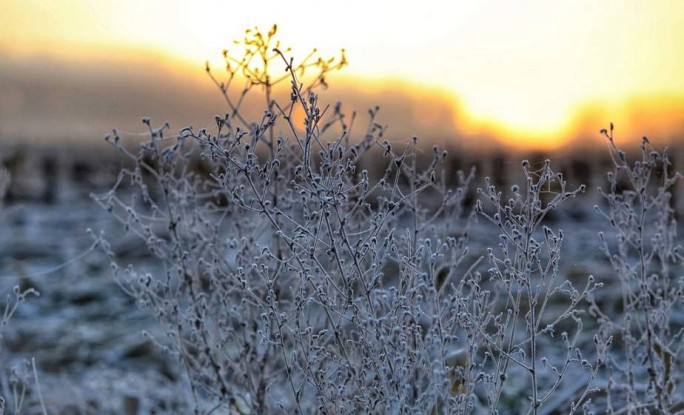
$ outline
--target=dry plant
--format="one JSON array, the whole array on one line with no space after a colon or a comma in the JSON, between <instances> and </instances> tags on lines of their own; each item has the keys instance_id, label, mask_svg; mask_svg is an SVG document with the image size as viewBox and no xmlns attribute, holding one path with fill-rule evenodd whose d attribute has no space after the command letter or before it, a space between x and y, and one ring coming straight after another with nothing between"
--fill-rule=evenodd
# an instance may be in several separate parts
<instances>
[{"instance_id":1,"label":"dry plant","mask_svg":"<svg viewBox=\"0 0 684 415\"><path fill-rule=\"evenodd\" d=\"M18 286L14 286L11 294L5 294L4 303L0 306L3 311L0 321L0 415L7 413L18 414L31 412L36 413L47 414L38 381L38 377L35 360L24 360L22 365L6 365L6 355L3 345L3 332L20 305L30 297L39 295L38 291L33 288L22 289ZM4 168L0 167L0 207L10 180L9 174Z\"/></svg>"},{"instance_id":2,"label":"dry plant","mask_svg":"<svg viewBox=\"0 0 684 415\"><path fill-rule=\"evenodd\" d=\"M613 124L610 129L600 131L607 138L614 169L607 174L608 189L598 189L607 202L605 206L595 208L610 224L613 233L600 234L602 248L614 270L620 295L608 301L602 306L594 302L592 309L600 321L600 333L604 336L613 336L616 340L610 360L606 391L608 413L656 413L661 414L682 413L684 409L681 387L682 375L682 323L684 284L680 266L683 258L677 240L677 223L672 205L672 191L681 177L680 173L673 170L667 150L654 150L647 138L643 138L639 158L630 163L625 152L615 147Z\"/></svg>"},{"instance_id":3,"label":"dry plant","mask_svg":"<svg viewBox=\"0 0 684 415\"><path fill-rule=\"evenodd\" d=\"M95 198L126 230L139 236L158 260L158 272L119 266L104 237L97 241L111 255L119 285L155 316L166 335L153 339L161 349L177 358L187 383L187 411L206 415L221 409L239 413L405 414L500 413L550 414L599 411L676 413L679 409L681 286L669 264L680 262L669 192L677 178L668 169L666 153L644 153L643 159L631 167L608 135L617 171L611 174L605 216L614 228L616 243L603 239L623 293L622 300L602 300L606 282L589 275L578 288L560 271L564 233L546 222L547 215L584 191L584 186L570 185L546 163L523 163L524 183L504 192L487 182L473 211L465 207L475 172L458 172L456 187L443 166L447 153L435 148L424 164L416 138L403 145L386 140L384 127L376 122L378 108L369 111L369 124L359 135L356 115L345 116L341 104L321 108L318 93L329 73L346 65L344 56L324 60L314 52L298 63L278 43L275 25L268 33L250 29L236 46L242 54L225 53L226 79L222 81L207 64L207 71L225 98L229 112L215 118L214 129L185 128L176 136L144 119L151 137L136 150L123 146L116 132L106 138L131 161L131 168L123 169L111 190ZM495 228L497 237L483 253L469 250L469 233L478 217ZM264 107L254 122L244 112L245 102L257 93ZM632 190L620 188L618 176L626 174ZM647 184L661 165L661 184ZM363 169L372 164L379 175Z\"/></svg>"}]
</instances>

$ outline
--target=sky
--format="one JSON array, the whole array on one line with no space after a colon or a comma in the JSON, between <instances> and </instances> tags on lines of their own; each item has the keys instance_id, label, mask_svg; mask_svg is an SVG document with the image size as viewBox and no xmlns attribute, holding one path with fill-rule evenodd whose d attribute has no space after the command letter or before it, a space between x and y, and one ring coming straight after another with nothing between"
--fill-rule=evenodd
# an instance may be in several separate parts
<instances>
[{"instance_id":1,"label":"sky","mask_svg":"<svg viewBox=\"0 0 684 415\"><path fill-rule=\"evenodd\" d=\"M206 59L217 63L222 49L231 47L231 40L240 38L246 28L257 26L266 29L277 22L281 39L302 55L314 47L331 56L344 47L350 64L344 71L345 79L360 79L368 85L400 85L410 94L428 97L430 91L449 97L461 134L490 134L516 146L548 148L561 145L584 131L598 131L609 120L628 127L654 128L656 134L673 135L684 129L684 45L684 5L676 0L597 0L545 1L469 0L402 2L348 0L340 3L302 0L245 2L209 0L176 1L162 0L1 0L0 5L0 53L20 58L44 56L73 63L91 56L118 56L121 60L150 57L193 67L203 66ZM601 125L580 125L589 122Z\"/></svg>"}]
</instances>

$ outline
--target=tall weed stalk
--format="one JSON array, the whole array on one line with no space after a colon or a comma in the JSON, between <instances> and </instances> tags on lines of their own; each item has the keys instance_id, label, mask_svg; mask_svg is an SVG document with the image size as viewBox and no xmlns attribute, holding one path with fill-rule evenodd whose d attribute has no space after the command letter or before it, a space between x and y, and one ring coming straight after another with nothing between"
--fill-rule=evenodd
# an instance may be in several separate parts
<instances>
[{"instance_id":1,"label":"tall weed stalk","mask_svg":"<svg viewBox=\"0 0 684 415\"><path fill-rule=\"evenodd\" d=\"M13 287L12 292L4 295L4 302L0 302L0 309L3 313L0 317L0 415L7 413L18 414L31 412L45 414L47 413L40 390L35 360L24 360L23 364L10 366L6 363L8 355L4 349L3 333L10 321L17 311L20 305L32 296L39 296L38 291L33 288L22 289L17 285ZM0 165L0 209L1 211L5 193L9 186L10 174ZM37 391L37 396L33 395Z\"/></svg>"},{"instance_id":2,"label":"tall weed stalk","mask_svg":"<svg viewBox=\"0 0 684 415\"><path fill-rule=\"evenodd\" d=\"M638 158L631 163L626 153L615 146L613 124L609 129L600 131L608 142L614 169L607 174L607 188L599 190L607 202L595 208L610 225L612 233L600 233L602 248L614 271L620 296L601 307L595 304L592 308L601 323L601 332L616 339L610 361L607 392L607 410L611 413L679 413L684 410L684 402L681 397L682 322L684 283L681 274L682 253L677 241L677 224L671 192L682 176L673 169L667 150L657 151L644 136Z\"/></svg>"}]
</instances>

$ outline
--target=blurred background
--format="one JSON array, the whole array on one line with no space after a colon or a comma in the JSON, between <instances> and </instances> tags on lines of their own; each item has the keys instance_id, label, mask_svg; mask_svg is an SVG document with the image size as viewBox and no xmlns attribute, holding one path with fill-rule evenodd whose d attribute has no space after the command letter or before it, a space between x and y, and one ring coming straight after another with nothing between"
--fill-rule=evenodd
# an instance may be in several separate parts
<instances>
[{"instance_id":1,"label":"blurred background","mask_svg":"<svg viewBox=\"0 0 684 415\"><path fill-rule=\"evenodd\" d=\"M680 43L684 36L684 6L673 0L541 1L450 1L430 0L390 6L383 2L352 0L342 3L299 0L247 2L228 2L217 0L169 1L4 0L0 5L0 141L84 144L96 141L113 128L131 132L145 132L139 118L147 116L160 123L170 121L173 129L210 124L214 115L227 111L224 101L204 71L205 60L220 71L223 65L221 52L242 36L246 28L257 26L265 30L278 22L280 39L300 59L316 47L323 56L335 56L344 47L350 65L329 78L331 89L323 94L325 100L343 102L348 110L363 111L377 104L381 106L380 121L387 125L390 138L403 141L415 135L424 140L462 148L497 148L550 151L603 145L597 131L613 121L618 129L617 139L631 142L646 134L658 144L675 143L684 133L684 53Z\"/></svg>"}]
</instances>

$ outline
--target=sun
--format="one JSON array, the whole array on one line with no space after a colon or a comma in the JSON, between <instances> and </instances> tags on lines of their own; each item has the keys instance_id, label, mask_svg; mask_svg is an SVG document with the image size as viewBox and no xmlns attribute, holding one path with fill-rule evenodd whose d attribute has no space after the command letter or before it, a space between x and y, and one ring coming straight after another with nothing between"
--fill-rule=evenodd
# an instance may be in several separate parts
<instances>
[{"instance_id":1,"label":"sun","mask_svg":"<svg viewBox=\"0 0 684 415\"><path fill-rule=\"evenodd\" d=\"M180 61L201 71L206 60L215 68L223 67L222 50L236 48L232 41L243 37L245 28L269 29L274 23L279 25L279 37L292 49L290 54L297 62L316 47L321 56L337 56L341 48L346 50L349 63L343 74L368 84L386 84L398 79L414 86L417 97L422 86L440 90L462 108L472 127L507 132L529 143L559 141L577 126L570 125L588 103L618 103L640 96L684 96L684 54L678 53L684 34L684 8L675 1L576 0L559 2L486 0L476 2L467 0L425 0L406 8L383 2L348 0L344 4L311 0L232 2L220 0L178 0L171 3L163 0L106 0L87 2L80 0L6 0L0 7L0 49L14 53L49 53L68 61L74 56L95 52L105 57L125 51Z\"/></svg>"}]
</instances>

